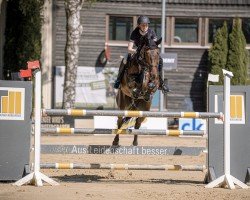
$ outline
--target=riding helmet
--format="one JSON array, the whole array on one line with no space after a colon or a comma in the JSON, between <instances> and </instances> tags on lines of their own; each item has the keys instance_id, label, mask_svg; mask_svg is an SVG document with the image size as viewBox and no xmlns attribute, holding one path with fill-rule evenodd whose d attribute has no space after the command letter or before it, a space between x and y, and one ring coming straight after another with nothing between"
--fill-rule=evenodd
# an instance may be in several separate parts
<instances>
[{"instance_id":1,"label":"riding helmet","mask_svg":"<svg viewBox=\"0 0 250 200\"><path fill-rule=\"evenodd\" d=\"M137 20L137 24L139 25L143 23L148 24L150 24L150 21L148 17L146 16L140 16Z\"/></svg>"}]
</instances>

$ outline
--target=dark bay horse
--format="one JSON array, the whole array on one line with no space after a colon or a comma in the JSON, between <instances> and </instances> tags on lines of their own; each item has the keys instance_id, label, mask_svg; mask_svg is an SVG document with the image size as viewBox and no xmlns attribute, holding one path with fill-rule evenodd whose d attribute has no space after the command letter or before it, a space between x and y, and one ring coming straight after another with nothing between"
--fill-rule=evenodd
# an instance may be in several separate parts
<instances>
[{"instance_id":1,"label":"dark bay horse","mask_svg":"<svg viewBox=\"0 0 250 200\"><path fill-rule=\"evenodd\" d=\"M152 97L157 90L159 86L159 78L158 69L160 52L158 46L161 42L161 39L155 42L150 38L146 35L141 38L141 48L139 47L137 52L132 58L130 62L126 68L125 72L121 81L121 86L117 93L116 100L119 110L128 110L149 111L151 106ZM124 123L128 122L132 117L118 117L117 124L119 130ZM134 128L138 130L146 117L136 117ZM113 145L119 145L119 134L116 135L113 141ZM138 136L134 135L133 145L135 146L139 145L137 140Z\"/></svg>"}]
</instances>

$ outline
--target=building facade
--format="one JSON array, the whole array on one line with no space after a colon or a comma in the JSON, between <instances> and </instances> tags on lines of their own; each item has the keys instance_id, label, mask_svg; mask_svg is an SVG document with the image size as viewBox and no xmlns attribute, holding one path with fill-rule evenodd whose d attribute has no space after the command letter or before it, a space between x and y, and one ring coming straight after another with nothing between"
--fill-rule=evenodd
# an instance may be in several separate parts
<instances>
[{"instance_id":1,"label":"building facade","mask_svg":"<svg viewBox=\"0 0 250 200\"><path fill-rule=\"evenodd\" d=\"M250 50L250 0L209 0L205 1L185 0L166 0L166 21L165 38L163 38L163 44L166 53L177 53L177 69L165 71L164 73L172 92L167 94L165 99L166 107L169 111L181 111L185 110L196 111L206 111L206 80L208 72L208 64L207 60L208 52L214 35L217 29L221 26L226 19L230 27L234 18L241 18L242 27L247 41L247 49ZM102 0L90 5L85 2L81 12L81 21L83 28L83 32L80 44L79 66L84 66L99 67L104 49L108 47L110 59L108 63L105 63L105 67L119 67L121 59L127 51L127 45L130 33L136 26L137 17L141 15L147 15L151 21L150 27L155 30L157 36L161 37L161 22L162 0ZM64 52L66 41L66 17L64 5L64 0L45 1L45 24L43 30L43 53L42 57L43 71L43 96L44 106L48 108L55 106L54 95L55 91L54 78L54 69L58 66L64 66ZM0 69L3 64L1 60L1 52L0 55ZM0 43L0 52L2 48Z\"/></svg>"}]
</instances>

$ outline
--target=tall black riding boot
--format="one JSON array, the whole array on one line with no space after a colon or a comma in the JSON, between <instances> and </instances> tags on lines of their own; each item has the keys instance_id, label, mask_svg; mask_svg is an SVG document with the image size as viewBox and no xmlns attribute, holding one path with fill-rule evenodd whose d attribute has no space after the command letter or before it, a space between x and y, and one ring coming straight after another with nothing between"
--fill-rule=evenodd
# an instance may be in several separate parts
<instances>
[{"instance_id":1,"label":"tall black riding boot","mask_svg":"<svg viewBox=\"0 0 250 200\"><path fill-rule=\"evenodd\" d=\"M163 60L160 56L159 59L159 63L158 67L159 77L159 88L157 89L162 90L163 94L167 94L165 93L170 92L170 90L168 86L168 85L165 84L161 76L162 69L163 65Z\"/></svg>"},{"instance_id":2,"label":"tall black riding boot","mask_svg":"<svg viewBox=\"0 0 250 200\"><path fill-rule=\"evenodd\" d=\"M158 70L159 74L161 74L163 65L163 60L161 56L159 57L159 61Z\"/></svg>"},{"instance_id":3,"label":"tall black riding boot","mask_svg":"<svg viewBox=\"0 0 250 200\"><path fill-rule=\"evenodd\" d=\"M124 74L125 68L124 60L122 60L120 65L118 75L116 81L115 79L114 87L115 89L119 89L120 87L121 80Z\"/></svg>"}]
</instances>

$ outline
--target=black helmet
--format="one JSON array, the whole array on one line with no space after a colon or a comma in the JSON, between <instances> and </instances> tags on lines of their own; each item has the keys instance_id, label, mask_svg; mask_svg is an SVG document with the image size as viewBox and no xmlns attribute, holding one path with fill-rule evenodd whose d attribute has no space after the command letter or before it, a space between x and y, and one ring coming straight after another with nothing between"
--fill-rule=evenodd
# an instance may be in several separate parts
<instances>
[{"instance_id":1,"label":"black helmet","mask_svg":"<svg viewBox=\"0 0 250 200\"><path fill-rule=\"evenodd\" d=\"M146 16L140 16L137 20L137 24L139 25L143 23L150 24L150 21L148 17Z\"/></svg>"}]
</instances>

